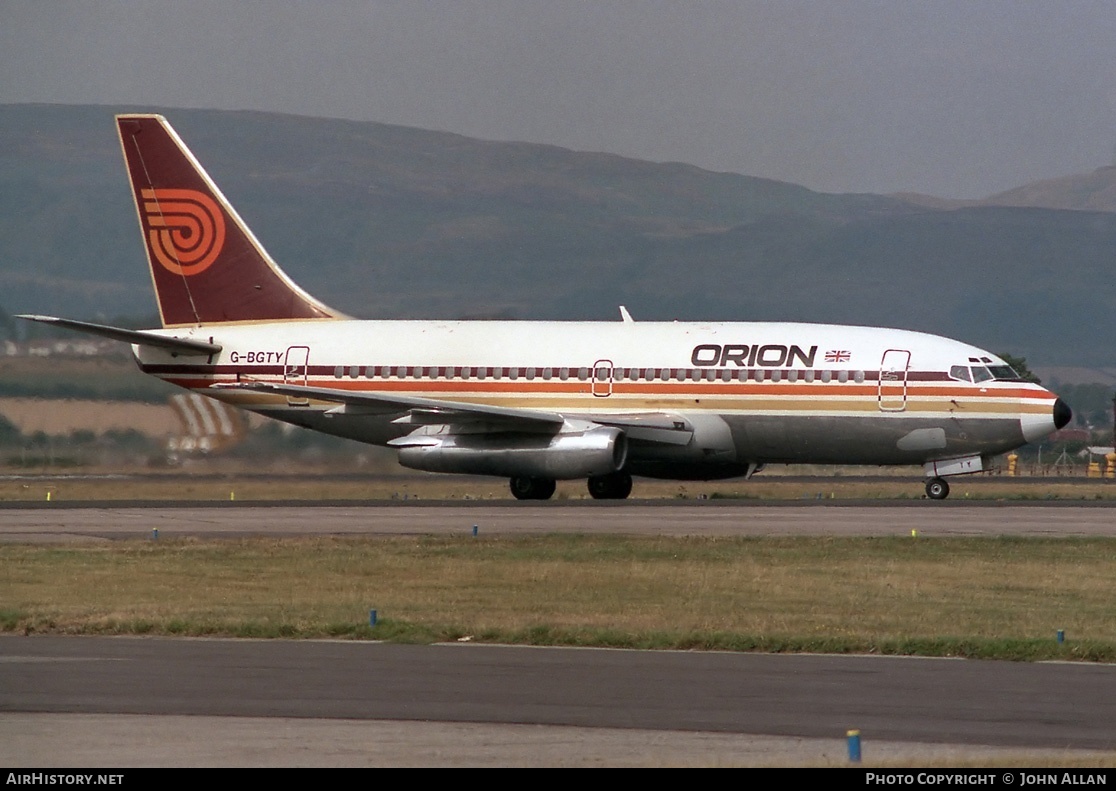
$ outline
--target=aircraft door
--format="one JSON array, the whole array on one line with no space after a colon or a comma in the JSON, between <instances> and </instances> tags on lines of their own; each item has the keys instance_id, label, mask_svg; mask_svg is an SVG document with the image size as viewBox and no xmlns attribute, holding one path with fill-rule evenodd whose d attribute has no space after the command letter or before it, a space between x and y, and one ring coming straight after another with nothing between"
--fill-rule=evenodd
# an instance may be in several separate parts
<instances>
[{"instance_id":1,"label":"aircraft door","mask_svg":"<svg viewBox=\"0 0 1116 791\"><path fill-rule=\"evenodd\" d=\"M284 383L303 386L308 385L308 366L309 346L290 346L286 352L284 366ZM287 396L287 403L291 406L308 406L309 399Z\"/></svg>"},{"instance_id":2,"label":"aircraft door","mask_svg":"<svg viewBox=\"0 0 1116 791\"><path fill-rule=\"evenodd\" d=\"M881 362L878 384L878 403L880 411L891 412L905 411L907 404L907 393L908 371L910 363L910 351L890 349L884 352Z\"/></svg>"},{"instance_id":3,"label":"aircraft door","mask_svg":"<svg viewBox=\"0 0 1116 791\"><path fill-rule=\"evenodd\" d=\"M606 360L602 359L595 362L592 369L591 376L591 390L593 395L597 397L607 397L612 394L613 386L613 364L611 360Z\"/></svg>"}]
</instances>

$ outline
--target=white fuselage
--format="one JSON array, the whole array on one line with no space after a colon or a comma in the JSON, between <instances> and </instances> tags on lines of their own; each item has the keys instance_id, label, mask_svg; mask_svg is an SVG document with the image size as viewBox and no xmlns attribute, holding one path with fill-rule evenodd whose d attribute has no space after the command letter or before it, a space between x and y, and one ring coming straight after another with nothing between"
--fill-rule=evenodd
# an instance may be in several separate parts
<instances>
[{"instance_id":1,"label":"white fuselage","mask_svg":"<svg viewBox=\"0 0 1116 791\"><path fill-rule=\"evenodd\" d=\"M973 379L1004 362L984 350L945 338L904 330L798 323L379 321L323 320L210 325L158 332L218 343L223 349L211 358L176 357L162 350L135 347L142 369L173 383L285 421L376 444L385 444L416 430L398 419L401 412L347 414L332 402L221 388L251 382L270 382L557 413L572 420L647 415L680 416L693 431L686 445L641 442L635 430L629 460L632 472L669 477L722 477L741 474L751 465L775 462L913 464L1000 453L1052 432L1054 395L1034 383Z\"/></svg>"}]
</instances>

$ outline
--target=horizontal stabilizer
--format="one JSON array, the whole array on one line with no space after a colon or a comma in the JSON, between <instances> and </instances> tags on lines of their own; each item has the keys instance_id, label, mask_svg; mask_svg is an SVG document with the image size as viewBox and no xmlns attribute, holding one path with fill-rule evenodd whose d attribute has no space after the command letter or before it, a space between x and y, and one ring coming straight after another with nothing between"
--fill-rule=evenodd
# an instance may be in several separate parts
<instances>
[{"instance_id":1,"label":"horizontal stabilizer","mask_svg":"<svg viewBox=\"0 0 1116 791\"><path fill-rule=\"evenodd\" d=\"M131 344L164 349L174 354L186 356L207 356L221 352L221 345L202 341L162 335L149 331L124 329L92 323L46 316L22 314L15 317L27 320L48 324Z\"/></svg>"}]
</instances>

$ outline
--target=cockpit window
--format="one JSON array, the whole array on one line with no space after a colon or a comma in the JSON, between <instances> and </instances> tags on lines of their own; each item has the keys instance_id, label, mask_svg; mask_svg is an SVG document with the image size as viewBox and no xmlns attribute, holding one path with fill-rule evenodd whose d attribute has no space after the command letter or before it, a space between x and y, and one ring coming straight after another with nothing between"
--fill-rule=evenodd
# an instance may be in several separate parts
<instances>
[{"instance_id":1,"label":"cockpit window","mask_svg":"<svg viewBox=\"0 0 1116 791\"><path fill-rule=\"evenodd\" d=\"M996 366L997 365L989 366L989 370L994 378L998 381L1022 381L1022 377L1012 368L1006 365Z\"/></svg>"},{"instance_id":2,"label":"cockpit window","mask_svg":"<svg viewBox=\"0 0 1116 791\"><path fill-rule=\"evenodd\" d=\"M1007 365L993 365L974 365L970 366L958 365L951 366L949 376L956 380L979 383L990 381L1024 381L1014 369Z\"/></svg>"}]
</instances>

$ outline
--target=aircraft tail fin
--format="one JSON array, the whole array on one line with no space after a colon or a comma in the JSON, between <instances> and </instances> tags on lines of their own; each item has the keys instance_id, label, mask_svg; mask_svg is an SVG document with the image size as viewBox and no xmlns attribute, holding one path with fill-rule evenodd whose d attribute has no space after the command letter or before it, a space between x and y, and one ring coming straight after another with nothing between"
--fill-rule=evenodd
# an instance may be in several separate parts
<instances>
[{"instance_id":1,"label":"aircraft tail fin","mask_svg":"<svg viewBox=\"0 0 1116 791\"><path fill-rule=\"evenodd\" d=\"M162 320L164 327L227 322L346 318L303 291L277 266L164 117L157 115L118 115L116 120Z\"/></svg>"}]
</instances>

